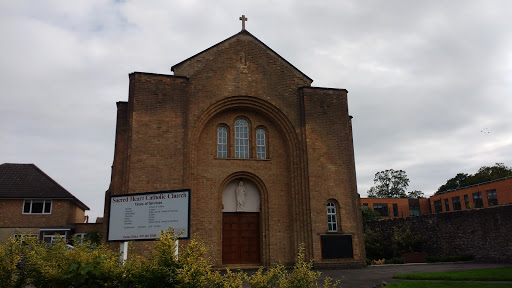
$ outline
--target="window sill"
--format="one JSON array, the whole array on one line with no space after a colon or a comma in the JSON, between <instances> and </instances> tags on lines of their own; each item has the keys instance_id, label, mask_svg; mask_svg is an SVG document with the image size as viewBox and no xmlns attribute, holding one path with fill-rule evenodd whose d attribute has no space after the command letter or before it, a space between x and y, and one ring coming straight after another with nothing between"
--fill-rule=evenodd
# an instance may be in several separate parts
<instances>
[{"instance_id":1,"label":"window sill","mask_svg":"<svg viewBox=\"0 0 512 288\"><path fill-rule=\"evenodd\" d=\"M339 231L337 232L331 232L317 233L316 235L320 236L333 235L355 235L355 233L345 232Z\"/></svg>"},{"instance_id":2,"label":"window sill","mask_svg":"<svg viewBox=\"0 0 512 288\"><path fill-rule=\"evenodd\" d=\"M271 161L271 159L265 159L249 158L227 158L215 157L212 159L219 160L237 160L254 161Z\"/></svg>"}]
</instances>

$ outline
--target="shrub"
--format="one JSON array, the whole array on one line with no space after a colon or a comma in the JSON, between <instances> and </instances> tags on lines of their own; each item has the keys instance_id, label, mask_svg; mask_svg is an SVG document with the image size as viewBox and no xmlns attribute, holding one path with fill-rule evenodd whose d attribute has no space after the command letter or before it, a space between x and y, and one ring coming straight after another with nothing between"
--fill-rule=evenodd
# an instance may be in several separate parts
<instances>
[{"instance_id":1,"label":"shrub","mask_svg":"<svg viewBox=\"0 0 512 288\"><path fill-rule=\"evenodd\" d=\"M361 208L362 213L362 217L363 221L372 221L381 219L380 213L370 208L367 209Z\"/></svg>"},{"instance_id":2,"label":"shrub","mask_svg":"<svg viewBox=\"0 0 512 288\"><path fill-rule=\"evenodd\" d=\"M367 257L372 260L386 258L390 258L393 256L393 252L390 248L384 241L382 237L376 232L370 229L366 229L364 236L366 253Z\"/></svg>"},{"instance_id":3,"label":"shrub","mask_svg":"<svg viewBox=\"0 0 512 288\"><path fill-rule=\"evenodd\" d=\"M117 287L117 281L123 277L123 271L119 258L117 254L103 246L96 248L91 247L88 243L80 244L71 249L62 238L58 237L57 242L53 245L41 242L36 239L29 239L23 250L25 261L22 265L30 284L35 287Z\"/></svg>"},{"instance_id":4,"label":"shrub","mask_svg":"<svg viewBox=\"0 0 512 288\"><path fill-rule=\"evenodd\" d=\"M24 286L25 278L23 275L18 275L18 267L22 261L22 245L20 241L10 238L9 237L0 247L0 288L22 287Z\"/></svg>"},{"instance_id":5,"label":"shrub","mask_svg":"<svg viewBox=\"0 0 512 288\"><path fill-rule=\"evenodd\" d=\"M372 265L381 265L385 263L385 259L383 258L379 260L374 260L372 261Z\"/></svg>"},{"instance_id":6,"label":"shrub","mask_svg":"<svg viewBox=\"0 0 512 288\"><path fill-rule=\"evenodd\" d=\"M91 245L97 246L101 245L102 241L102 236L101 232L97 231L93 231L86 233L84 239L86 242L90 242Z\"/></svg>"},{"instance_id":7,"label":"shrub","mask_svg":"<svg viewBox=\"0 0 512 288\"><path fill-rule=\"evenodd\" d=\"M268 287L285 288L318 287L319 272L312 271L313 263L305 260L304 245L300 247L296 263L290 272L278 263L266 271L262 269L250 277L241 271L235 272L228 270L223 273L213 270L209 258L205 257L207 250L203 242L193 239L181 251L179 259L175 255L177 238L171 229L162 232L162 236L157 240L148 257L142 257L132 252L130 257L123 263L119 258L119 254L110 250L103 245L93 246L88 242L71 247L59 236L57 243L51 245L35 239L29 239L25 246L12 239L0 246L0 287L23 287L27 284L37 288L50 287L54 288L89 287L149 288L160 287L195 288L195 287L228 288L242 287L246 280L251 287L259 288ZM328 276L323 283L324 288L338 287L339 282L333 282ZM23 259L25 260L17 271L15 266Z\"/></svg>"},{"instance_id":8,"label":"shrub","mask_svg":"<svg viewBox=\"0 0 512 288\"><path fill-rule=\"evenodd\" d=\"M421 248L422 243L421 239L412 233L409 226L405 226L400 228L396 227L394 228L393 233L392 245L393 251L393 256L398 257L405 253L415 252L419 252Z\"/></svg>"},{"instance_id":9,"label":"shrub","mask_svg":"<svg viewBox=\"0 0 512 288\"><path fill-rule=\"evenodd\" d=\"M313 265L313 261L305 261L305 251L304 244L301 244L298 252L297 261L290 274L282 264L275 264L270 268L265 271L262 267L254 274L246 278L251 288L265 288L269 287L284 288L305 288L318 287L318 280L322 272L312 271ZM327 288L339 286L339 280L333 283L331 278L326 277L322 287Z\"/></svg>"}]
</instances>

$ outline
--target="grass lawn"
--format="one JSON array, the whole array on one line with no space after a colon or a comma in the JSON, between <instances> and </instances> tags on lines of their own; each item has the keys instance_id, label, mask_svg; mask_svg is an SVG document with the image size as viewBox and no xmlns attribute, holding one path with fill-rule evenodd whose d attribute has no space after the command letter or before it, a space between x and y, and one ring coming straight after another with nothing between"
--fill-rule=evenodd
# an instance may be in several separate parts
<instances>
[{"instance_id":1,"label":"grass lawn","mask_svg":"<svg viewBox=\"0 0 512 288\"><path fill-rule=\"evenodd\" d=\"M512 267L505 267L503 268L487 269L483 269L459 271L432 273L406 274L392 276L397 279L422 280L438 280L461 281L512 281ZM463 287L461 286L445 286L448 287ZM424 287L422 286L410 286L413 287ZM503 287L512 287L511 285ZM402 287L401 285L396 287ZM500 285L495 287L501 287ZM441 287L446 287L444 286L438 286ZM485 287L483 286L477 286L480 287Z\"/></svg>"},{"instance_id":2,"label":"grass lawn","mask_svg":"<svg viewBox=\"0 0 512 288\"><path fill-rule=\"evenodd\" d=\"M390 283L385 287L394 288L512 288L512 284L494 283L486 283L464 282L434 282L426 281L424 282L408 282Z\"/></svg>"}]
</instances>

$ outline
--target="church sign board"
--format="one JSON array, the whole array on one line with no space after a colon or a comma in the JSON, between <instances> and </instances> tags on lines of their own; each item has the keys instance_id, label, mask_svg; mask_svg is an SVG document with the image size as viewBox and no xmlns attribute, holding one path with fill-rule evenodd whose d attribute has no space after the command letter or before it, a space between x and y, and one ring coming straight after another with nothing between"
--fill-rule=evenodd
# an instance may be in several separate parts
<instances>
[{"instance_id":1,"label":"church sign board","mask_svg":"<svg viewBox=\"0 0 512 288\"><path fill-rule=\"evenodd\" d=\"M132 194L114 195L110 197L110 214L108 228L108 241L113 241L154 240L160 236L160 231L173 228L179 239L188 239L190 227L190 189L185 189L181 190L163 191Z\"/></svg>"}]
</instances>

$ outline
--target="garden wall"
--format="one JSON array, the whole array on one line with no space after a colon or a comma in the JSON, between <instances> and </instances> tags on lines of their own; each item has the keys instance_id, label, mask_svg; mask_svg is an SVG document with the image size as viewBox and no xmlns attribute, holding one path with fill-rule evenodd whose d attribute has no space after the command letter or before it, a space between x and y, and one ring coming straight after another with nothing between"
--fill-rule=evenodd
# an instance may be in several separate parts
<instances>
[{"instance_id":1,"label":"garden wall","mask_svg":"<svg viewBox=\"0 0 512 288\"><path fill-rule=\"evenodd\" d=\"M383 241L391 247L394 228L400 229L408 226L413 234L421 238L423 251L427 252L429 256L451 256L469 254L474 256L477 261L502 262L512 263L512 205L503 205L489 208L466 210L410 217L371 221L365 222L365 230L370 229L380 234Z\"/></svg>"}]
</instances>

